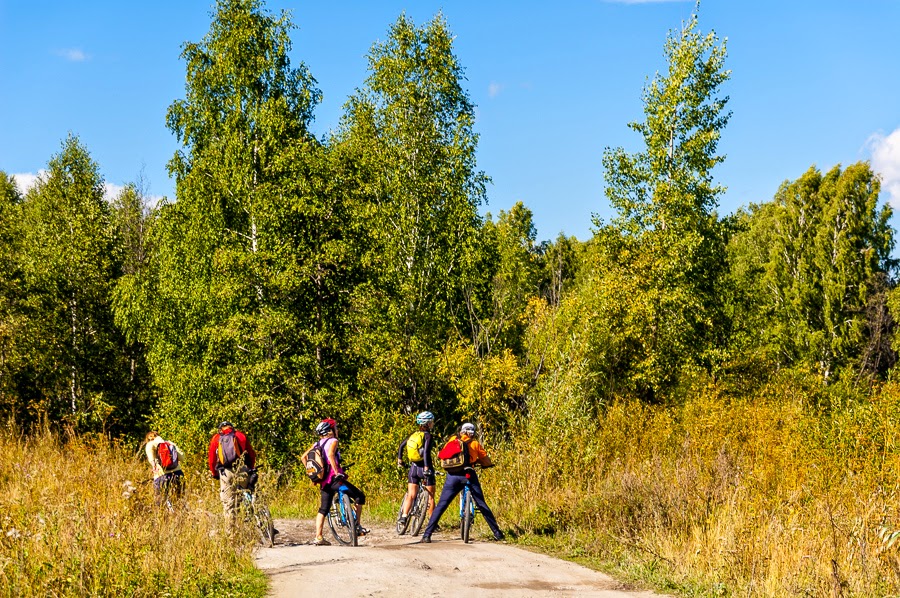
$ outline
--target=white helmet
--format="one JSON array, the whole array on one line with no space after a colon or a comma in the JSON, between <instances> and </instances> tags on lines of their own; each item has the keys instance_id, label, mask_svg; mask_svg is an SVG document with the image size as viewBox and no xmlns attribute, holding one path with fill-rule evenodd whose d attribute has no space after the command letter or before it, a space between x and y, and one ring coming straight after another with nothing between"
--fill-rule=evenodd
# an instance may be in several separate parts
<instances>
[{"instance_id":1,"label":"white helmet","mask_svg":"<svg viewBox=\"0 0 900 598\"><path fill-rule=\"evenodd\" d=\"M470 436L475 436L476 432L476 428L474 424L467 422L463 423L460 429L460 433Z\"/></svg>"}]
</instances>

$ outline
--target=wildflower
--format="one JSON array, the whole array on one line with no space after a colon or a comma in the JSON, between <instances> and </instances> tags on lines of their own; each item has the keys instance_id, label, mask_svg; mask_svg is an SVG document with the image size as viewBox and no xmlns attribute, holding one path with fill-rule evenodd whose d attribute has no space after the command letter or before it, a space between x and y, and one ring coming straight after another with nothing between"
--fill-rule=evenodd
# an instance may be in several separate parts
<instances>
[{"instance_id":1,"label":"wildflower","mask_svg":"<svg viewBox=\"0 0 900 598\"><path fill-rule=\"evenodd\" d=\"M5 536L13 539L17 539L21 537L21 533L15 528L8 530Z\"/></svg>"}]
</instances>

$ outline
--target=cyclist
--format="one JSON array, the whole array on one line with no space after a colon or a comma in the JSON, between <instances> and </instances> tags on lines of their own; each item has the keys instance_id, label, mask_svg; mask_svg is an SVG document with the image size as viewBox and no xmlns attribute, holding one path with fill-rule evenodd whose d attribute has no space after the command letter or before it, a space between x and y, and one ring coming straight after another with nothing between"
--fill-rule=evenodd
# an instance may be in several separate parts
<instances>
[{"instance_id":1,"label":"cyclist","mask_svg":"<svg viewBox=\"0 0 900 598\"><path fill-rule=\"evenodd\" d=\"M428 515L430 516L434 509L435 475L432 465L431 451L432 447L432 436L431 431L434 426L434 415L429 411L423 411L417 415L416 420L419 430L399 444L397 462L399 467L403 467L403 456L405 451L410 460L410 464L408 476L408 492L402 508L401 523L405 526L409 512L415 503L419 482L423 481L425 488L429 495Z\"/></svg>"},{"instance_id":2,"label":"cyclist","mask_svg":"<svg viewBox=\"0 0 900 598\"><path fill-rule=\"evenodd\" d=\"M494 466L485 450L474 437L476 432L475 425L467 422L461 426L458 438L463 443L463 447L465 460L463 468L458 472L447 471L446 479L438 502L431 516L421 539L422 543L430 543L432 534L436 530L439 520L452 501L463 489L468 481L473 498L477 507L490 527L495 540L502 540L504 536L498 525L492 512L486 503L483 491L473 466L477 464L483 467L489 467ZM455 435L450 441L457 439Z\"/></svg>"},{"instance_id":3,"label":"cyclist","mask_svg":"<svg viewBox=\"0 0 900 598\"><path fill-rule=\"evenodd\" d=\"M327 462L327 472L324 478L320 483L320 506L316 516L316 534L315 545L331 545L323 536L325 520L331 507L334 496L343 484L346 488L345 493L353 500L355 505L358 537L366 535L369 531L361 526L361 515L362 507L365 503L365 494L352 484L347 481L347 476L341 464L341 456L338 447L337 429L335 420L328 418L322 420L315 429L321 439L316 443L321 446ZM301 461L305 462L309 451L302 456Z\"/></svg>"},{"instance_id":4,"label":"cyclist","mask_svg":"<svg viewBox=\"0 0 900 598\"><path fill-rule=\"evenodd\" d=\"M220 497L225 515L230 525L233 524L240 498L240 490L250 487L252 476L256 461L256 454L250 442L244 433L236 429L230 421L224 421L218 425L218 432L212 436L208 451L208 465L212 477L220 481Z\"/></svg>"},{"instance_id":5,"label":"cyclist","mask_svg":"<svg viewBox=\"0 0 900 598\"><path fill-rule=\"evenodd\" d=\"M184 475L176 452L175 458L170 454L165 457L168 463L168 467L163 464L163 458L160 454L160 445L167 443L156 430L152 430L145 435L145 453L152 469L154 493L156 502L160 506L168 497L181 497L184 487ZM163 451L169 452L168 445Z\"/></svg>"}]
</instances>

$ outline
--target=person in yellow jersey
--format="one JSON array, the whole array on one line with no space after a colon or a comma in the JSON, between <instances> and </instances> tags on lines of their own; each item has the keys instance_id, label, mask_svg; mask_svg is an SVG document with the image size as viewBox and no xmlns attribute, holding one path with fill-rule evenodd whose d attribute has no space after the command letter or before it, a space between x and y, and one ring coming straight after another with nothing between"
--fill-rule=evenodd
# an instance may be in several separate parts
<instances>
[{"instance_id":1,"label":"person in yellow jersey","mask_svg":"<svg viewBox=\"0 0 900 598\"><path fill-rule=\"evenodd\" d=\"M423 411L417 415L416 420L419 430L406 439L399 445L397 461L398 466L402 467L404 454L410 462L408 477L408 490L405 501L402 506L400 524L405 531L408 515L416 499L418 492L418 485L421 480L429 496L428 514L433 513L436 480L432 462L432 436L431 431L434 426L435 419L433 414L429 411Z\"/></svg>"}]
</instances>

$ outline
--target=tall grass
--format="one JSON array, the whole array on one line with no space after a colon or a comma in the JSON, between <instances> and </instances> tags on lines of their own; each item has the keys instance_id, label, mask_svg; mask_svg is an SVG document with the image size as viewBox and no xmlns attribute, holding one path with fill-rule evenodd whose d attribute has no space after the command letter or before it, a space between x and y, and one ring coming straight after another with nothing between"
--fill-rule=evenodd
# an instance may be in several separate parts
<instances>
[{"instance_id":1,"label":"tall grass","mask_svg":"<svg viewBox=\"0 0 900 598\"><path fill-rule=\"evenodd\" d=\"M176 501L174 513L155 505L148 482L149 468L138 455L105 441L76 438L61 439L47 431L27 438L0 432L0 453L3 463L0 469L0 596L249 596L265 594L265 577L253 567L251 552L255 537L246 529L227 535L216 487L199 471L186 471L187 488L183 500Z\"/></svg>"},{"instance_id":2,"label":"tall grass","mask_svg":"<svg viewBox=\"0 0 900 598\"><path fill-rule=\"evenodd\" d=\"M589 559L608 570L690 596L883 596L900 594L900 400L900 386L890 384L863 400L837 401L823 409L820 399L790 383L772 383L749 399L729 398L713 385L695 389L694 397L678 408L652 407L626 400L611 403L593 428L582 430L576 443L557 442L554 429L530 436L525 431L514 441L500 448L498 460L503 466L487 485L504 497L497 509L500 520L519 530L523 541L538 544L568 556Z\"/></svg>"}]
</instances>

